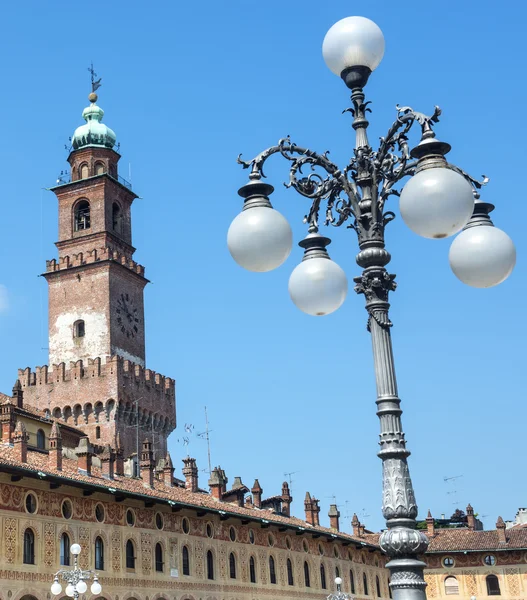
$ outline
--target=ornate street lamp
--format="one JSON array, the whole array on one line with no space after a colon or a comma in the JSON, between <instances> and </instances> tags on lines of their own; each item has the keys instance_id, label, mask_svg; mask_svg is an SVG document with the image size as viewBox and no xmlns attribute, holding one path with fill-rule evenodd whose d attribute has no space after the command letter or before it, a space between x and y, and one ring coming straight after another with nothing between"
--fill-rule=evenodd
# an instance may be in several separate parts
<instances>
[{"instance_id":1,"label":"ornate street lamp","mask_svg":"<svg viewBox=\"0 0 527 600\"><path fill-rule=\"evenodd\" d=\"M62 586L58 579L62 579L66 583L65 594L69 597L78 600L80 594L84 594L87 590L87 581L94 579L90 589L93 595L99 595L102 591L102 587L99 582L97 573L90 570L83 570L78 567L78 556L82 550L80 544L72 544L70 551L74 558L74 568L71 570L61 569L55 574L53 583L51 586L51 594L58 595L62 593Z\"/></svg>"},{"instance_id":2,"label":"ornate street lamp","mask_svg":"<svg viewBox=\"0 0 527 600\"><path fill-rule=\"evenodd\" d=\"M348 594L341 591L342 578L338 577L334 579L337 589L336 593L329 594L327 597L327 600L353 600L352 596Z\"/></svg>"},{"instance_id":3,"label":"ornate street lamp","mask_svg":"<svg viewBox=\"0 0 527 600\"><path fill-rule=\"evenodd\" d=\"M327 250L330 239L319 234L319 213L324 204L325 224L338 227L345 224L357 233L359 250L356 260L363 271L355 280L355 292L365 295L369 329L372 339L377 391L377 404L381 427L379 456L383 465L383 512L387 526L380 539L381 548L390 556L391 587L395 600L422 600L426 598L423 571L425 564L417 558L426 551L428 540L416 527L417 508L407 462L409 454L402 429L400 401L397 391L388 312L390 292L396 290L395 277L385 269L392 257L385 248L385 227L396 215L384 207L391 195L400 196L400 213L407 226L421 236L438 240L460 232L451 247L449 257L452 270L462 282L475 287L491 287L504 281L514 269L516 251L510 238L494 226L489 215L494 206L480 200L479 190L488 180L478 181L444 159L451 146L436 139L433 128L442 113L437 106L430 117L407 107L397 107L397 118L376 150L371 147L367 135L369 107L363 89L384 55L384 36L377 25L364 17L349 17L338 22L327 32L322 49L326 64L351 90L353 128L356 132L356 145L350 162L342 169L328 159L328 153L320 154L295 144L287 137L249 161L238 160L243 167L250 170L249 181L238 192L244 199L243 211L233 220L228 233L228 247L235 261L250 271L267 272L281 265L289 255L292 245L292 232L285 218L272 207L269 197L274 188L264 181L263 167L269 157L277 153L290 162L288 187L292 187L312 203L305 220L309 233L299 244L304 250L303 261L294 269L289 281L289 293L296 306L312 316L328 315L342 305L349 286L344 271L330 259ZM419 143L409 150L409 132L417 127L422 131ZM395 186L407 176L411 176L400 193Z\"/></svg>"}]
</instances>

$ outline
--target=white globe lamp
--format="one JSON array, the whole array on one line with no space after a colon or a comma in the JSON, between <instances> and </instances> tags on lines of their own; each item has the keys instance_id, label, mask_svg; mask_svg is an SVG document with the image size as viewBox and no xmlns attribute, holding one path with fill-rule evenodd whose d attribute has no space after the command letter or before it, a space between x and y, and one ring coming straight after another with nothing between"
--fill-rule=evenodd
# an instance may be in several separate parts
<instances>
[{"instance_id":1,"label":"white globe lamp","mask_svg":"<svg viewBox=\"0 0 527 600\"><path fill-rule=\"evenodd\" d=\"M72 584L68 584L66 587L65 592L68 597L74 597L75 593L75 588Z\"/></svg>"},{"instance_id":2,"label":"white globe lamp","mask_svg":"<svg viewBox=\"0 0 527 600\"><path fill-rule=\"evenodd\" d=\"M57 595L61 594L62 590L62 586L59 582L57 578L55 578L53 583L51 587L51 592L53 595Z\"/></svg>"},{"instance_id":3,"label":"white globe lamp","mask_svg":"<svg viewBox=\"0 0 527 600\"><path fill-rule=\"evenodd\" d=\"M292 233L289 223L282 214L272 208L266 207L255 207L244 210L234 219L229 228L227 239L228 247L232 257L241 267L254 272L268 272L280 266L288 257L292 248Z\"/></svg>"},{"instance_id":4,"label":"white globe lamp","mask_svg":"<svg viewBox=\"0 0 527 600\"><path fill-rule=\"evenodd\" d=\"M291 274L288 287L290 296L295 305L304 313L314 316L324 316L337 310L345 300L348 289L347 277L341 267L330 259L324 247L331 242L317 233L310 233L300 244L305 250L304 258Z\"/></svg>"},{"instance_id":5,"label":"white globe lamp","mask_svg":"<svg viewBox=\"0 0 527 600\"><path fill-rule=\"evenodd\" d=\"M238 193L245 198L244 208L240 214L235 217L228 230L227 239L228 248L233 259L242 267L252 272L268 272L280 266L289 256L292 246L292 232L289 224L282 214L273 209L268 197L272 192L274 188L270 185L257 180L251 180L245 185L241 187Z\"/></svg>"},{"instance_id":6,"label":"white globe lamp","mask_svg":"<svg viewBox=\"0 0 527 600\"><path fill-rule=\"evenodd\" d=\"M97 579L95 579L91 586L91 593L95 595L96 595L100 594L102 590L102 586L100 584Z\"/></svg>"},{"instance_id":7,"label":"white globe lamp","mask_svg":"<svg viewBox=\"0 0 527 600\"><path fill-rule=\"evenodd\" d=\"M79 555L81 551L81 546L78 544L76 543L71 545L70 550L71 554L75 555L75 556Z\"/></svg>"},{"instance_id":8,"label":"white globe lamp","mask_svg":"<svg viewBox=\"0 0 527 600\"><path fill-rule=\"evenodd\" d=\"M452 270L458 279L467 285L477 288L487 288L495 286L503 282L513 271L516 261L516 249L510 237L503 231L493 226L488 214L494 207L489 203L478 202L475 207L474 216L467 227L453 240L449 254L449 260Z\"/></svg>"},{"instance_id":9,"label":"white globe lamp","mask_svg":"<svg viewBox=\"0 0 527 600\"><path fill-rule=\"evenodd\" d=\"M400 210L402 218L408 227L420 236L432 239L439 239L448 237L457 233L466 225L472 214L474 206L474 198L472 188L462 175L445 167L435 167L420 171L405 184L400 196Z\"/></svg>"},{"instance_id":10,"label":"white globe lamp","mask_svg":"<svg viewBox=\"0 0 527 600\"><path fill-rule=\"evenodd\" d=\"M343 72L354 67L363 67L373 71L380 63L383 57L385 49L385 41L382 32L376 23L366 18L358 16L351 16L343 19L334 24L328 31L323 41L322 50L324 60L329 69L338 76L343 76Z\"/></svg>"}]
</instances>

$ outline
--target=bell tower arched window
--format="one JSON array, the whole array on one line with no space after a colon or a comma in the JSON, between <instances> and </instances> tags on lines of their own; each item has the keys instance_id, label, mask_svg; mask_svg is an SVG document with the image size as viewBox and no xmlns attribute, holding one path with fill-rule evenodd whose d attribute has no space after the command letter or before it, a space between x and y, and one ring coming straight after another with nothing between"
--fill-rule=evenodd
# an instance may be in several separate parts
<instances>
[{"instance_id":1,"label":"bell tower arched window","mask_svg":"<svg viewBox=\"0 0 527 600\"><path fill-rule=\"evenodd\" d=\"M74 211L74 231L82 231L90 228L91 224L90 219L90 203L86 200L80 200L76 205Z\"/></svg>"},{"instance_id":2,"label":"bell tower arched window","mask_svg":"<svg viewBox=\"0 0 527 600\"><path fill-rule=\"evenodd\" d=\"M105 167L104 163L100 162L97 162L95 165L95 175L100 175L104 173L105 173Z\"/></svg>"},{"instance_id":3,"label":"bell tower arched window","mask_svg":"<svg viewBox=\"0 0 527 600\"><path fill-rule=\"evenodd\" d=\"M85 179L89 177L89 168L88 164L85 163L80 166L80 179Z\"/></svg>"}]
</instances>

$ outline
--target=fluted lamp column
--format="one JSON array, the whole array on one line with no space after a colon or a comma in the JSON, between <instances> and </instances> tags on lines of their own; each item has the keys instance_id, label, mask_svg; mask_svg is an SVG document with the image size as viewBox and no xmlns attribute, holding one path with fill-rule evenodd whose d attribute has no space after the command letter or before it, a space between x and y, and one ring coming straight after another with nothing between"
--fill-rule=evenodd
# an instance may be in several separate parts
<instances>
[{"instance_id":1,"label":"fluted lamp column","mask_svg":"<svg viewBox=\"0 0 527 600\"><path fill-rule=\"evenodd\" d=\"M368 80L383 58L385 46L384 36L376 24L364 17L348 17L335 24L325 36L322 49L326 65L351 89L351 112L356 139L352 159L343 169L333 163L326 152L318 153L284 138L249 161L238 158L238 162L249 171L249 181L238 190L244 201L243 211L233 222L228 233L228 247L235 261L249 271L268 271L284 263L291 249L292 232L283 216L273 209L269 198L274 188L264 181L263 164L276 154L288 160L290 181L286 184L308 200L310 206L304 219L309 232L299 243L304 252L302 262L293 270L289 282L289 293L296 306L307 315L322 316L334 312L345 302L348 286L346 274L329 256L327 248L331 240L319 232L319 214L323 210L325 225L342 226L356 234L359 248L356 260L363 273L354 279L356 292L364 295L372 343L377 392L377 414L380 420L380 457L382 461L383 493L383 513L387 526L380 538L381 549L389 556L390 584L394 600L425 600L424 563L419 558L427 550L428 540L424 533L416 529L417 507L408 465L409 454L403 431L392 347L389 294L396 289L395 276L386 271L392 257L385 247L385 228L396 215L385 207L392 196L400 196L399 207L403 221L415 233L428 239L440 239L456 235L449 253L450 267L461 282L474 287L491 287L504 281L512 272L517 257L514 245L507 234L494 227L489 215L494 206L480 199L480 190L489 180L478 181L446 159L450 145L437 139L434 129L442 112L437 105L430 117L407 106L397 108L396 119L376 149L371 146L367 134L369 109L364 90ZM412 130L420 133L413 148L408 145ZM408 178L403 188L397 185Z\"/></svg>"}]
</instances>

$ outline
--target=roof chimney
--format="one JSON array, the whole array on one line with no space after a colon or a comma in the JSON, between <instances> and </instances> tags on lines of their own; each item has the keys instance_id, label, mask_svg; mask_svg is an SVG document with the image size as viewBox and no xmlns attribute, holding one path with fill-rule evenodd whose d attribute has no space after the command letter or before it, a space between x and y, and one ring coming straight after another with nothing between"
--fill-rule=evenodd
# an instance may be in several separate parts
<instances>
[{"instance_id":1,"label":"roof chimney","mask_svg":"<svg viewBox=\"0 0 527 600\"><path fill-rule=\"evenodd\" d=\"M288 483L284 482L282 486L282 512L284 516L290 517L290 507L293 499L291 495L290 496L290 491Z\"/></svg>"},{"instance_id":2,"label":"roof chimney","mask_svg":"<svg viewBox=\"0 0 527 600\"><path fill-rule=\"evenodd\" d=\"M209 479L208 483L212 496L216 499L221 501L222 495L226 490L226 484L228 481L224 471L219 467L214 468Z\"/></svg>"},{"instance_id":3,"label":"roof chimney","mask_svg":"<svg viewBox=\"0 0 527 600\"><path fill-rule=\"evenodd\" d=\"M93 453L92 447L87 436L84 436L79 439L79 444L75 451L77 455L77 461L78 469L81 473L86 475L91 476L92 459Z\"/></svg>"},{"instance_id":4,"label":"roof chimney","mask_svg":"<svg viewBox=\"0 0 527 600\"><path fill-rule=\"evenodd\" d=\"M434 519L431 514L430 510L428 510L428 514L426 519L427 529L427 535L432 538L435 534L435 526Z\"/></svg>"},{"instance_id":5,"label":"roof chimney","mask_svg":"<svg viewBox=\"0 0 527 600\"><path fill-rule=\"evenodd\" d=\"M101 465L102 477L110 480L114 480L114 474L115 454L109 444L106 444L103 452L101 455Z\"/></svg>"},{"instance_id":6,"label":"roof chimney","mask_svg":"<svg viewBox=\"0 0 527 600\"><path fill-rule=\"evenodd\" d=\"M469 503L467 507L466 508L467 521L467 525L470 530L475 530L476 528L476 520L474 515L474 511L473 507Z\"/></svg>"},{"instance_id":7,"label":"roof chimney","mask_svg":"<svg viewBox=\"0 0 527 600\"><path fill-rule=\"evenodd\" d=\"M48 463L51 469L62 470L62 440L58 423L55 420L52 425L50 434L49 439L49 446Z\"/></svg>"},{"instance_id":8,"label":"roof chimney","mask_svg":"<svg viewBox=\"0 0 527 600\"><path fill-rule=\"evenodd\" d=\"M14 456L16 460L23 463L27 463L27 450L28 436L25 425L20 419L17 423L14 433L13 439L14 449Z\"/></svg>"},{"instance_id":9,"label":"roof chimney","mask_svg":"<svg viewBox=\"0 0 527 600\"><path fill-rule=\"evenodd\" d=\"M331 504L330 507L328 514L330 521L330 528L336 531L339 531L339 524L340 512L338 509L336 504Z\"/></svg>"},{"instance_id":10,"label":"roof chimney","mask_svg":"<svg viewBox=\"0 0 527 600\"><path fill-rule=\"evenodd\" d=\"M154 465L153 455L152 444L147 437L143 442L140 465L140 474L145 486L152 488L154 487Z\"/></svg>"},{"instance_id":11,"label":"roof chimney","mask_svg":"<svg viewBox=\"0 0 527 600\"><path fill-rule=\"evenodd\" d=\"M259 508L261 508L261 502L262 498L263 490L260 485L258 479L255 479L253 486L251 490L253 497L253 503L254 507Z\"/></svg>"},{"instance_id":12,"label":"roof chimney","mask_svg":"<svg viewBox=\"0 0 527 600\"><path fill-rule=\"evenodd\" d=\"M360 532L360 522L357 517L356 513L353 514L352 523L353 535L359 537L360 537L361 533Z\"/></svg>"},{"instance_id":13,"label":"roof chimney","mask_svg":"<svg viewBox=\"0 0 527 600\"><path fill-rule=\"evenodd\" d=\"M16 416L14 410L14 404L10 403L0 405L0 416L1 422L0 422L2 442L11 444L13 441L13 436L14 430L16 426Z\"/></svg>"},{"instance_id":14,"label":"roof chimney","mask_svg":"<svg viewBox=\"0 0 527 600\"><path fill-rule=\"evenodd\" d=\"M309 494L307 491L306 494L304 503L305 511L305 518L306 522L314 526L319 526L319 515L320 509L319 504L319 500Z\"/></svg>"},{"instance_id":15,"label":"roof chimney","mask_svg":"<svg viewBox=\"0 0 527 600\"><path fill-rule=\"evenodd\" d=\"M185 478L185 488L189 491L194 493L198 491L198 470L195 458L191 458L187 456L182 462L184 463L183 474Z\"/></svg>"},{"instance_id":16,"label":"roof chimney","mask_svg":"<svg viewBox=\"0 0 527 600\"><path fill-rule=\"evenodd\" d=\"M173 487L173 474L174 470L173 465L170 454L167 450L166 458L165 456L162 472L162 477L164 484L170 487Z\"/></svg>"},{"instance_id":17,"label":"roof chimney","mask_svg":"<svg viewBox=\"0 0 527 600\"><path fill-rule=\"evenodd\" d=\"M506 526L501 516L499 516L497 521L496 523L496 527L498 534L499 545L505 545L509 542L507 542L506 534L505 529L506 531Z\"/></svg>"},{"instance_id":18,"label":"roof chimney","mask_svg":"<svg viewBox=\"0 0 527 600\"><path fill-rule=\"evenodd\" d=\"M19 379L18 381L18 378L14 385L12 391L12 396L14 400L14 404L19 408L23 408L23 393L22 386Z\"/></svg>"},{"instance_id":19,"label":"roof chimney","mask_svg":"<svg viewBox=\"0 0 527 600\"><path fill-rule=\"evenodd\" d=\"M120 436L120 433L117 433L115 444L116 451L115 452L115 474L120 476L124 476L124 454Z\"/></svg>"}]
</instances>

